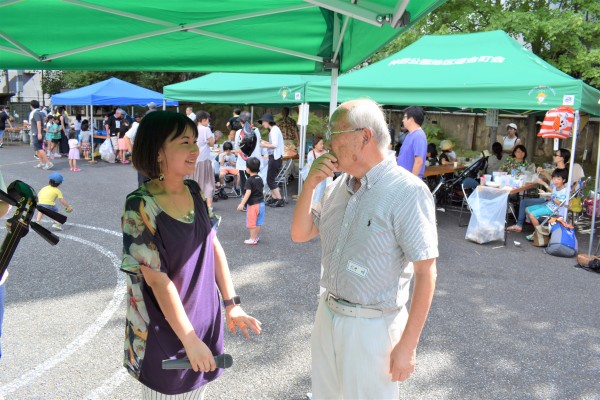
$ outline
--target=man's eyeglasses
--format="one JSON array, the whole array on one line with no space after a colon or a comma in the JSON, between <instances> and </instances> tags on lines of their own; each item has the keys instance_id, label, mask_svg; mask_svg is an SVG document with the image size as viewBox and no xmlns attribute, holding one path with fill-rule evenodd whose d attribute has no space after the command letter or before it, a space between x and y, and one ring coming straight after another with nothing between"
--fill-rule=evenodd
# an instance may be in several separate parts
<instances>
[{"instance_id":1,"label":"man's eyeglasses","mask_svg":"<svg viewBox=\"0 0 600 400\"><path fill-rule=\"evenodd\" d=\"M359 128L346 130L332 131L331 132L331 127L328 127L327 131L326 132L326 138L328 141L331 140L332 136L342 133L355 132L364 130L366 128Z\"/></svg>"}]
</instances>

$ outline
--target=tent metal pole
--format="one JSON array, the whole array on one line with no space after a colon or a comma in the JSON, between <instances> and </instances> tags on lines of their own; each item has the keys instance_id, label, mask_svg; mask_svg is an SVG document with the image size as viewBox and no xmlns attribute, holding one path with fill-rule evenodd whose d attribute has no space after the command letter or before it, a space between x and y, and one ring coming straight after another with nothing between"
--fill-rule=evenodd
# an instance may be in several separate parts
<instances>
[{"instance_id":1,"label":"tent metal pole","mask_svg":"<svg viewBox=\"0 0 600 400\"><path fill-rule=\"evenodd\" d=\"M569 165L572 167L569 170L567 188L567 192L570 196L572 185L572 178L573 170L572 165L573 167L575 161L575 157L576 145L579 127L579 120L580 116L579 114L579 110L576 110L574 114L573 132L571 154ZM564 219L568 224L568 204L564 212Z\"/></svg>"},{"instance_id":2,"label":"tent metal pole","mask_svg":"<svg viewBox=\"0 0 600 400\"><path fill-rule=\"evenodd\" d=\"M163 96L163 105L162 107L163 111L166 110L166 98L165 100Z\"/></svg>"},{"instance_id":3,"label":"tent metal pole","mask_svg":"<svg viewBox=\"0 0 600 400\"><path fill-rule=\"evenodd\" d=\"M338 95L338 73L339 71L337 67L333 67L331 73L330 98L329 113L330 118L337 107Z\"/></svg>"},{"instance_id":4,"label":"tent metal pole","mask_svg":"<svg viewBox=\"0 0 600 400\"><path fill-rule=\"evenodd\" d=\"M588 251L588 255L592 255L592 248L595 230L596 214L596 202L598 197L597 195L599 183L600 165L600 149L597 149L597 159L595 179L595 185L594 190L592 219L591 224L589 246ZM600 144L600 125L599 127L599 133L598 131L599 142Z\"/></svg>"},{"instance_id":5,"label":"tent metal pole","mask_svg":"<svg viewBox=\"0 0 600 400\"><path fill-rule=\"evenodd\" d=\"M305 158L306 138L308 119L308 111L309 103L304 102L300 106L300 110L298 119L300 123L300 141L298 150L299 162L299 170L301 171L305 164ZM299 196L302 190L303 182L301 175L299 173L298 184L298 194ZM302 117L306 114L306 120Z\"/></svg>"},{"instance_id":6,"label":"tent metal pole","mask_svg":"<svg viewBox=\"0 0 600 400\"><path fill-rule=\"evenodd\" d=\"M90 115L92 131L92 136L91 140L92 148L92 158L91 162L93 163L95 162L94 157L94 135L95 123L93 109L93 105L90 105Z\"/></svg>"}]
</instances>

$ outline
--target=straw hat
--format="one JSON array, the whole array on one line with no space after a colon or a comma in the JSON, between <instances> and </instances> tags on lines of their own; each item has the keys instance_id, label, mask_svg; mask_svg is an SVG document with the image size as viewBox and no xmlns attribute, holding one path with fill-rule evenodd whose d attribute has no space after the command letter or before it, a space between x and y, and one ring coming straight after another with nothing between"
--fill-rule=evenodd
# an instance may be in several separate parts
<instances>
[{"instance_id":1,"label":"straw hat","mask_svg":"<svg viewBox=\"0 0 600 400\"><path fill-rule=\"evenodd\" d=\"M450 150L452 149L454 145L451 140L442 140L440 143L440 149L443 151Z\"/></svg>"}]
</instances>

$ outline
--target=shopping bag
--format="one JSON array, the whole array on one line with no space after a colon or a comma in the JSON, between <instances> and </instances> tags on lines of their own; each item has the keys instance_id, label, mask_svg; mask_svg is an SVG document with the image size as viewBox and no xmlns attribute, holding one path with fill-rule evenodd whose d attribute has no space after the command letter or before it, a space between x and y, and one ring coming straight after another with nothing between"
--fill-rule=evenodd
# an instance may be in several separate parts
<instances>
[{"instance_id":1,"label":"shopping bag","mask_svg":"<svg viewBox=\"0 0 600 400\"><path fill-rule=\"evenodd\" d=\"M102 144L99 149L101 158L103 160L110 163L115 163L116 158L112 145L110 138L107 138Z\"/></svg>"},{"instance_id":2,"label":"shopping bag","mask_svg":"<svg viewBox=\"0 0 600 400\"><path fill-rule=\"evenodd\" d=\"M561 257L572 257L578 254L578 245L573 226L564 222L561 218L552 218L549 223L551 232L548 247L544 250L548 254Z\"/></svg>"},{"instance_id":3,"label":"shopping bag","mask_svg":"<svg viewBox=\"0 0 600 400\"><path fill-rule=\"evenodd\" d=\"M549 110L546 114L539 131L538 136L546 139L550 138L563 139L568 139L571 134L574 118L574 108L567 106L559 106L559 107Z\"/></svg>"},{"instance_id":4,"label":"shopping bag","mask_svg":"<svg viewBox=\"0 0 600 400\"><path fill-rule=\"evenodd\" d=\"M550 230L548 226L544 225L539 225L535 227L535 230L533 234L533 245L537 247L545 247L548 245L550 238Z\"/></svg>"},{"instance_id":5,"label":"shopping bag","mask_svg":"<svg viewBox=\"0 0 600 400\"><path fill-rule=\"evenodd\" d=\"M468 204L471 210L471 216L465 238L480 244L482 244L497 240L504 240L505 230L505 224L508 196L508 191L484 186L479 186L471 194L468 198Z\"/></svg>"}]
</instances>

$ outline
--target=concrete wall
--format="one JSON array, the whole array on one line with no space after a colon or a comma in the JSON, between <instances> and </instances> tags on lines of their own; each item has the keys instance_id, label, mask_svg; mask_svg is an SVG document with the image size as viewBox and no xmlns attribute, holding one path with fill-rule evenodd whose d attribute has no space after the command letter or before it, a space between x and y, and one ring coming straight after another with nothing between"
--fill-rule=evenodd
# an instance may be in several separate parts
<instances>
[{"instance_id":1,"label":"concrete wall","mask_svg":"<svg viewBox=\"0 0 600 400\"><path fill-rule=\"evenodd\" d=\"M32 100L38 100L42 104L49 104L50 95L42 96L41 77L41 71L35 70L3 70L8 73L8 92L16 94L10 98L10 103L29 102ZM6 86L7 78L5 73L0 73L0 90L6 90Z\"/></svg>"}]
</instances>

